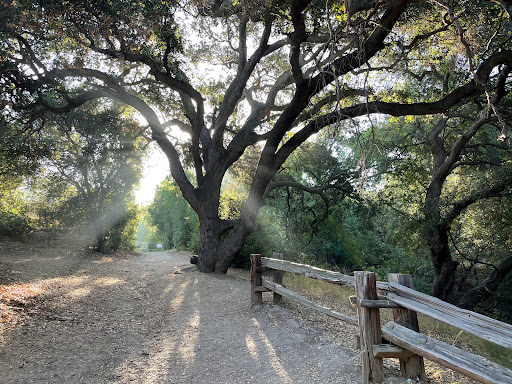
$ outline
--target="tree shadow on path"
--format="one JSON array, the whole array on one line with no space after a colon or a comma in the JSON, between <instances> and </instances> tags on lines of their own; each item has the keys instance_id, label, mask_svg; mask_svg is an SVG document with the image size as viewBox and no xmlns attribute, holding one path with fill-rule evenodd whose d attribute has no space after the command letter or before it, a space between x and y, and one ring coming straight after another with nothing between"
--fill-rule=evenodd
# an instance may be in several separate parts
<instances>
[{"instance_id":1,"label":"tree shadow on path","mask_svg":"<svg viewBox=\"0 0 512 384\"><path fill-rule=\"evenodd\" d=\"M269 306L258 312L250 310L249 282L229 276L198 273L188 262L188 254L167 252L137 255L119 259L105 257L79 263L68 271L58 271L49 279L60 279L61 286L56 288L54 294L47 297L29 323L10 332L0 347L0 382L5 383L284 383L351 383L359 381L360 375L353 352L335 344L318 330L302 326L282 308Z\"/></svg>"}]
</instances>

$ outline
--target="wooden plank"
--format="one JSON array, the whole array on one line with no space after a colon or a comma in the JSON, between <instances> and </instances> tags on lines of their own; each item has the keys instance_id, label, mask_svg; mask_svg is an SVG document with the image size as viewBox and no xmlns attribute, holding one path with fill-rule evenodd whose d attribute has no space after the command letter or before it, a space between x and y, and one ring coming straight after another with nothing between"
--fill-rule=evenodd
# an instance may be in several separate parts
<instances>
[{"instance_id":1,"label":"wooden plank","mask_svg":"<svg viewBox=\"0 0 512 384\"><path fill-rule=\"evenodd\" d=\"M257 286L254 288L255 292L269 292L269 291L266 287L262 286Z\"/></svg>"},{"instance_id":2,"label":"wooden plank","mask_svg":"<svg viewBox=\"0 0 512 384\"><path fill-rule=\"evenodd\" d=\"M404 308L399 305L389 300L380 300L378 299L374 300L366 299L362 299L360 303L361 307L374 308Z\"/></svg>"},{"instance_id":3,"label":"wooden plank","mask_svg":"<svg viewBox=\"0 0 512 384\"><path fill-rule=\"evenodd\" d=\"M451 345L429 337L392 322L388 322L382 329L384 338L399 346L440 364L482 383L489 384L503 384L512 383L512 371L480 356L465 351Z\"/></svg>"},{"instance_id":4,"label":"wooden plank","mask_svg":"<svg viewBox=\"0 0 512 384\"><path fill-rule=\"evenodd\" d=\"M290 300L297 302L308 307L323 313L329 316L356 326L358 325L357 319L343 314L321 305L313 301L299 295L287 289L280 285L274 283L266 279L263 279L263 285L267 288Z\"/></svg>"},{"instance_id":5,"label":"wooden plank","mask_svg":"<svg viewBox=\"0 0 512 384\"><path fill-rule=\"evenodd\" d=\"M327 282L333 284L345 286L352 288L355 286L354 281L352 276L340 274L340 276L332 276L323 272L322 273L318 272L307 272L303 274L304 276L310 278ZM337 272L327 271L333 274Z\"/></svg>"},{"instance_id":6,"label":"wooden plank","mask_svg":"<svg viewBox=\"0 0 512 384\"><path fill-rule=\"evenodd\" d=\"M395 345L389 344L376 344L373 348L374 357L387 358L407 358L413 356L417 356L415 353L402 348Z\"/></svg>"},{"instance_id":7,"label":"wooden plank","mask_svg":"<svg viewBox=\"0 0 512 384\"><path fill-rule=\"evenodd\" d=\"M377 383L381 383L384 379L383 359L374 355L374 345L381 343L382 339L380 323L380 314L378 308L369 308L360 306L363 299L377 300L376 276L373 272L359 271L355 273L355 286L357 301L357 305L359 332L361 348L362 384Z\"/></svg>"},{"instance_id":8,"label":"wooden plank","mask_svg":"<svg viewBox=\"0 0 512 384\"><path fill-rule=\"evenodd\" d=\"M426 378L423 357L416 355L405 358L400 358L400 369L403 376L414 379L418 378L422 382L426 382ZM416 312L401 307L393 309L393 317L395 322L414 331L419 332L419 326ZM397 283L412 289L413 285L412 276L408 274L388 274L388 281L391 282Z\"/></svg>"},{"instance_id":9,"label":"wooden plank","mask_svg":"<svg viewBox=\"0 0 512 384\"><path fill-rule=\"evenodd\" d=\"M273 275L273 282L278 285L282 285L284 275L285 271L274 270ZM282 300L282 296L275 292L273 294L273 303L274 305L279 304ZM283 256L282 253L278 253L274 252L273 254L273 258L279 260L283 260Z\"/></svg>"},{"instance_id":10,"label":"wooden plank","mask_svg":"<svg viewBox=\"0 0 512 384\"><path fill-rule=\"evenodd\" d=\"M404 308L399 305L389 300L382 298L377 297L379 298L375 299L377 300L363 299L359 302L362 307L375 308ZM351 296L350 295L349 300L352 306L357 306L358 301L356 296Z\"/></svg>"},{"instance_id":11,"label":"wooden plank","mask_svg":"<svg viewBox=\"0 0 512 384\"><path fill-rule=\"evenodd\" d=\"M355 287L354 278L353 276L343 274L343 273L331 271L303 264L296 263L288 261L262 257L262 265L268 268L288 272L295 273L300 275L334 284L346 286L353 288ZM384 282L377 282L378 292L386 295L389 290L388 284Z\"/></svg>"},{"instance_id":12,"label":"wooden plank","mask_svg":"<svg viewBox=\"0 0 512 384\"><path fill-rule=\"evenodd\" d=\"M391 300L404 307L431 317L489 341L507 348L512 349L512 325L501 322L471 311L465 310L433 297L416 291L396 283L388 283L390 287L390 291L386 297Z\"/></svg>"},{"instance_id":13,"label":"wooden plank","mask_svg":"<svg viewBox=\"0 0 512 384\"><path fill-rule=\"evenodd\" d=\"M306 265L287 261L269 258L262 258L262 265L268 268L288 272L294 273L340 285L345 285L350 287L354 287L354 277L337 272L330 271Z\"/></svg>"},{"instance_id":14,"label":"wooden plank","mask_svg":"<svg viewBox=\"0 0 512 384\"><path fill-rule=\"evenodd\" d=\"M259 305L263 304L262 296L262 292L256 290L256 287L262 286L262 276L261 272L257 272L257 270L261 265L261 254L251 254L251 306Z\"/></svg>"}]
</instances>

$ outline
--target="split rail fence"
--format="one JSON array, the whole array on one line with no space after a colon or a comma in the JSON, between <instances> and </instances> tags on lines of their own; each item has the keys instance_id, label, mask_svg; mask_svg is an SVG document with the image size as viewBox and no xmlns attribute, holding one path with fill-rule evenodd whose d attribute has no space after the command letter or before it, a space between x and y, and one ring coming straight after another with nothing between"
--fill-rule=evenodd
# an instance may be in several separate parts
<instances>
[{"instance_id":1,"label":"split rail fence","mask_svg":"<svg viewBox=\"0 0 512 384\"><path fill-rule=\"evenodd\" d=\"M377 282L375 273L363 271L351 276L306 265L284 261L280 255L274 253L274 258L265 258L258 254L251 255L251 298L252 306L263 304L262 292L273 292L273 303L278 304L284 297L347 323L358 326L362 368L362 383L380 383L384 380L383 369L383 358L399 358L401 374L406 377L426 382L423 358L431 360L482 383L497 384L512 384L512 371L485 358L420 333L417 318L417 312L504 347L512 349L512 326L471 311L464 310L433 297L414 290L411 276L406 274L388 274L388 282ZM281 285L285 271L334 284L351 287L355 290L355 295L350 298L351 302L357 306L357 318L345 315L297 294ZM381 327L379 308L393 308L393 320ZM273 277L271 281L262 275L269 271Z\"/></svg>"}]
</instances>

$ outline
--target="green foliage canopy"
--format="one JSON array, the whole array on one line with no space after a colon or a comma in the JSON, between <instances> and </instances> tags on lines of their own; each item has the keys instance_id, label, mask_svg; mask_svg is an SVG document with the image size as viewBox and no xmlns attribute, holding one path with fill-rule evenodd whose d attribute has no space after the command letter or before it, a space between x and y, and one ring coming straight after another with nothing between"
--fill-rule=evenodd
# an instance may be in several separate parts
<instances>
[{"instance_id":1,"label":"green foliage canopy","mask_svg":"<svg viewBox=\"0 0 512 384\"><path fill-rule=\"evenodd\" d=\"M473 0L462 3L393 1L338 4L322 1L236 2L219 0L193 1L103 1L91 3L87 0L19 2L19 8L4 0L1 9L8 17L1 22L0 66L3 114L9 122L23 124L33 131L42 129L46 112L64 113L95 99L114 99L134 108L146 119L153 137L168 157L173 178L200 220L199 268L204 271L225 271L248 234L257 229L256 216L266 201L268 187L291 154L319 131L328 127L348 130L364 116L382 114L397 116L425 116L462 111L458 108L483 95L487 101L479 113L479 121L498 117L496 106L508 91L509 68L512 62L508 3ZM259 153L245 202L237 219L219 217L221 189L226 175L247 149L258 145ZM186 140L173 133L177 128L189 135ZM214 74L208 72L213 64L221 69Z\"/></svg>"}]
</instances>

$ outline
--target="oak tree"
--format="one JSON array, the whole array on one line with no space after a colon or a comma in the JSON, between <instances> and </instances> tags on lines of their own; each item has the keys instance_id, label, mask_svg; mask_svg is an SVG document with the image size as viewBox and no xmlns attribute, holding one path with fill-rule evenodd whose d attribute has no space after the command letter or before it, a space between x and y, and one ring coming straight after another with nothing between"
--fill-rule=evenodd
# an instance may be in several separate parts
<instances>
[{"instance_id":1,"label":"oak tree","mask_svg":"<svg viewBox=\"0 0 512 384\"><path fill-rule=\"evenodd\" d=\"M500 85L499 74L509 76L504 67L512 63L507 1L416 2L408 0L338 2L317 0L250 1L198 0L153 1L149 0L107 1L2 0L0 28L0 75L1 101L5 118L25 124L29 130L43 130L47 113L65 113L94 99L109 98L133 107L146 120L153 138L167 156L171 173L185 198L197 214L200 224L199 269L206 272L225 272L249 233L258 229L256 217L265 200L270 182L292 152L322 129L372 114L400 116L446 113L463 101L481 95L486 96L484 115L490 118L498 113L493 104L493 94L508 90ZM464 77L457 77L443 94L411 101L393 89L395 77L390 70L398 66L411 69L423 68L443 52L445 44L457 47L460 67L466 69ZM256 147L260 153L246 201L237 219L220 219L219 200L222 182L228 171L249 147ZM489 22L477 30L475 39L469 39L466 32L476 16ZM188 167L193 171L194 178L186 176ZM187 135L176 134L176 127Z\"/></svg>"}]
</instances>

